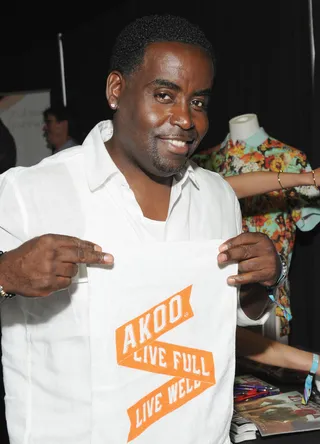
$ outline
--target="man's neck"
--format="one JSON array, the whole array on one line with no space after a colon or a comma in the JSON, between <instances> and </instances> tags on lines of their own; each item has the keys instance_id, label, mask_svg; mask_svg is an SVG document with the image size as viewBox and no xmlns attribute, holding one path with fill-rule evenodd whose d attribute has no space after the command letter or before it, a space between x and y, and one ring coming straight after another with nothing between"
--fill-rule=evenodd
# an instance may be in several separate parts
<instances>
[{"instance_id":1,"label":"man's neck","mask_svg":"<svg viewBox=\"0 0 320 444\"><path fill-rule=\"evenodd\" d=\"M63 146L72 138L68 136L67 138L64 138L56 142L54 146L53 152L56 153L60 151L63 147Z\"/></svg>"},{"instance_id":2,"label":"man's neck","mask_svg":"<svg viewBox=\"0 0 320 444\"><path fill-rule=\"evenodd\" d=\"M114 150L111 146L106 144L106 148L109 152L110 156L120 171L124 176L129 186L133 192L138 203L145 217L156 220L166 220L169 207L171 188L173 177L161 177L153 175L147 173L140 167L125 156L121 155L120 151Z\"/></svg>"}]
</instances>

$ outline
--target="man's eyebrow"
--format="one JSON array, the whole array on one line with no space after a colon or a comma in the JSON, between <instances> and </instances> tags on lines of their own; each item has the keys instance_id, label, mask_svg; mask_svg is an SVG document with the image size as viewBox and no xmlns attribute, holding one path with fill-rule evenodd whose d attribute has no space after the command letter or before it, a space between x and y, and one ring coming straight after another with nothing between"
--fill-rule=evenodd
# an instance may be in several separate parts
<instances>
[{"instance_id":1,"label":"man's eyebrow","mask_svg":"<svg viewBox=\"0 0 320 444\"><path fill-rule=\"evenodd\" d=\"M194 91L193 95L196 96L211 96L212 94L212 89L208 88L206 89L205 89Z\"/></svg>"},{"instance_id":2,"label":"man's eyebrow","mask_svg":"<svg viewBox=\"0 0 320 444\"><path fill-rule=\"evenodd\" d=\"M149 83L151 84L150 85L161 87L165 87L176 91L181 91L181 87L178 85L170 81L165 79L158 78ZM207 89L197 90L193 92L193 96L211 96L212 92L212 88L205 88Z\"/></svg>"},{"instance_id":3,"label":"man's eyebrow","mask_svg":"<svg viewBox=\"0 0 320 444\"><path fill-rule=\"evenodd\" d=\"M151 84L150 85L162 87L161 86L177 91L180 91L181 89L178 85L170 81L165 79L158 78L149 83Z\"/></svg>"}]
</instances>

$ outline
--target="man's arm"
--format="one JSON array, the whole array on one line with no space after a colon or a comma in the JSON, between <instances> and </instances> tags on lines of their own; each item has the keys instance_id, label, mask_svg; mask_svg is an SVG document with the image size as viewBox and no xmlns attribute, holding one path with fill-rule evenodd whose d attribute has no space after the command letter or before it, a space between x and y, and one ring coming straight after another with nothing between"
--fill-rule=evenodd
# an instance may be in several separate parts
<instances>
[{"instance_id":1,"label":"man's arm","mask_svg":"<svg viewBox=\"0 0 320 444\"><path fill-rule=\"evenodd\" d=\"M15 168L0 176L0 250L6 252L0 256L0 285L5 293L11 293L26 296L46 296L53 292L67 287L71 282L72 277L76 275L79 263L112 264L114 260L112 256L102 252L100 247L90 242L73 237L53 234L44 235L24 242L29 236L27 212L20 194L21 186L19 182L19 174L24 172L24 168Z\"/></svg>"},{"instance_id":2,"label":"man's arm","mask_svg":"<svg viewBox=\"0 0 320 444\"><path fill-rule=\"evenodd\" d=\"M30 297L36 297L45 296L69 286L73 277L78 273L78 264L82 263L89 264L102 264L113 265L113 257L109 254L102 252L101 247L93 243L73 237L54 234L48 234L30 240L24 243L16 249L11 250L0 256L0 284L3 288L4 292L17 294Z\"/></svg>"}]
</instances>

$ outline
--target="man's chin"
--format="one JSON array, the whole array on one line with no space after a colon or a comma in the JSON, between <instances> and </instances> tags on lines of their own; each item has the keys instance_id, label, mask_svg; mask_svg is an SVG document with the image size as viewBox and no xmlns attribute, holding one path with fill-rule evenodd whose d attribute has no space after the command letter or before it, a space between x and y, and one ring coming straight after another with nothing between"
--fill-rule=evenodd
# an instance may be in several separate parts
<instances>
[{"instance_id":1,"label":"man's chin","mask_svg":"<svg viewBox=\"0 0 320 444\"><path fill-rule=\"evenodd\" d=\"M154 165L157 171L159 176L166 177L168 177L176 175L185 170L188 159L187 158L182 162L174 162L170 161L164 162L165 161L157 162Z\"/></svg>"}]
</instances>

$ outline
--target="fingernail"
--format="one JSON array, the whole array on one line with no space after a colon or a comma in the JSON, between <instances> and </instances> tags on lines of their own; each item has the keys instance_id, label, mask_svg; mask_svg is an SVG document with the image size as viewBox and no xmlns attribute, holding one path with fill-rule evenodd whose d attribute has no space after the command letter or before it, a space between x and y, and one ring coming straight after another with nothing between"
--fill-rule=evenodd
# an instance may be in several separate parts
<instances>
[{"instance_id":1,"label":"fingernail","mask_svg":"<svg viewBox=\"0 0 320 444\"><path fill-rule=\"evenodd\" d=\"M230 277L227 281L229 285L235 285L236 284L236 280L234 278Z\"/></svg>"},{"instance_id":2,"label":"fingernail","mask_svg":"<svg viewBox=\"0 0 320 444\"><path fill-rule=\"evenodd\" d=\"M104 254L104 255L103 259L105 263L111 263L109 264L113 263L114 259L112 255L108 254Z\"/></svg>"},{"instance_id":3,"label":"fingernail","mask_svg":"<svg viewBox=\"0 0 320 444\"><path fill-rule=\"evenodd\" d=\"M228 250L228 244L224 244L220 246L219 249L220 252L224 252L224 251Z\"/></svg>"},{"instance_id":4,"label":"fingernail","mask_svg":"<svg viewBox=\"0 0 320 444\"><path fill-rule=\"evenodd\" d=\"M219 254L218 258L220 263L222 262L226 262L228 258L226 254Z\"/></svg>"},{"instance_id":5,"label":"fingernail","mask_svg":"<svg viewBox=\"0 0 320 444\"><path fill-rule=\"evenodd\" d=\"M101 252L102 250L102 248L98 245L95 244L94 247L94 251L96 251Z\"/></svg>"}]
</instances>

